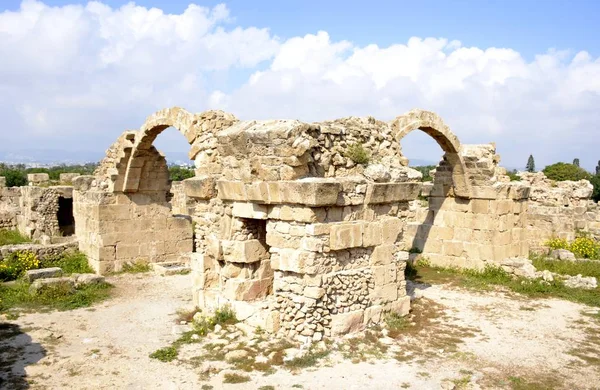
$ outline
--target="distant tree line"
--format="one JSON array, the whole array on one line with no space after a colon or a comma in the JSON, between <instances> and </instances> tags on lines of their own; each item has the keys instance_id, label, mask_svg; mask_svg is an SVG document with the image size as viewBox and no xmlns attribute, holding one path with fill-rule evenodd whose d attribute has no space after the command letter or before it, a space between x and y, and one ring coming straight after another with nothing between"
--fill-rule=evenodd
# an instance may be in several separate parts
<instances>
[{"instance_id":1,"label":"distant tree line","mask_svg":"<svg viewBox=\"0 0 600 390\"><path fill-rule=\"evenodd\" d=\"M92 175L98 164L94 163L69 165L64 164L51 167L37 168L28 168L23 164L19 164L11 165L3 163L0 163L0 176L6 177L6 185L10 187L17 186L23 186L28 184L27 175L33 173L47 173L51 181L58 181L61 173L79 173L83 175Z\"/></svg>"},{"instance_id":2,"label":"distant tree line","mask_svg":"<svg viewBox=\"0 0 600 390\"><path fill-rule=\"evenodd\" d=\"M49 167L37 168L28 168L23 164L11 164L0 163L0 176L6 177L6 183L7 187L24 186L28 185L27 175L33 173L48 173L50 181L58 181L61 173L79 173L83 175L92 175L97 167L98 163L79 164L67 165L66 164ZM185 167L175 166L169 166L170 179L174 181L179 181L194 177L195 173L194 169Z\"/></svg>"}]
</instances>

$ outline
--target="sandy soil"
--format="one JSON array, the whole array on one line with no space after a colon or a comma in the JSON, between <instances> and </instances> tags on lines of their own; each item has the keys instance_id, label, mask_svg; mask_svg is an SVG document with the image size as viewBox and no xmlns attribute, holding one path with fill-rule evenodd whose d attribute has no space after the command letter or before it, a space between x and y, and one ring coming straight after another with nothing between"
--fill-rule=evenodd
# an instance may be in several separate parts
<instances>
[{"instance_id":1,"label":"sandy soil","mask_svg":"<svg viewBox=\"0 0 600 390\"><path fill-rule=\"evenodd\" d=\"M393 340L385 356L365 362L353 362L336 351L316 366L296 372L281 368L269 376L257 371L249 374L252 381L240 384L223 384L224 371L209 377L202 375L203 368L178 361L167 363L148 358L150 353L173 342L179 336L172 334L178 309L191 307L191 283L189 275L161 276L139 274L114 277L108 281L115 285L115 297L92 308L63 312L23 314L15 321L2 320L0 377L11 376L11 381L0 384L2 388L68 389L257 389L264 385L279 389L299 388L310 389L448 389L529 388L600 389L600 321L590 316L599 310L560 300L530 300L499 292L473 292L443 285L422 287L420 303L423 314L412 319L420 331L410 331ZM334 345L342 345L345 339Z\"/></svg>"}]
</instances>

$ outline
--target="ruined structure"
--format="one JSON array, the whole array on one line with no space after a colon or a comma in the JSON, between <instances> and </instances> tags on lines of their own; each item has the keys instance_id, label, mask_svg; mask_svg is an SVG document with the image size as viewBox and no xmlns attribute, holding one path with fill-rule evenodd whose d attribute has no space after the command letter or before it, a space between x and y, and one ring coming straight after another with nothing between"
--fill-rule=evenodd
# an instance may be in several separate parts
<instances>
[{"instance_id":1,"label":"ruined structure","mask_svg":"<svg viewBox=\"0 0 600 390\"><path fill-rule=\"evenodd\" d=\"M11 229L17 229L26 236L34 239L73 236L75 232L73 212L72 187L60 184L64 181L52 186L47 174L28 174L29 186L7 188L4 180L0 180L0 228Z\"/></svg>"},{"instance_id":2,"label":"ruined structure","mask_svg":"<svg viewBox=\"0 0 600 390\"><path fill-rule=\"evenodd\" d=\"M577 218L549 234L570 234L577 227L598 232L600 218L586 188L559 184L558 189L568 188L569 212L565 213L557 201L547 206L549 187L540 188L538 178L525 176L523 182L511 182L499 162L494 144L464 146L436 114L415 109L389 122L353 117L318 123L305 123L294 120L243 121L219 110L193 114L177 107L156 112L138 130L125 132L113 143L94 175L63 178L72 183L73 215L79 249L87 254L92 266L100 273L118 270L127 262L191 262L194 302L205 309L231 304L240 319L251 325L306 341L351 332L381 321L385 312L407 313L410 305L404 275L409 252L421 252L435 265L482 269L487 264L501 265L528 255L531 242L538 242L560 221ZM19 205L17 214L0 209L0 225L28 229L24 221L34 221L35 231L56 231L56 226L43 212L38 216L41 204L52 203L57 196L67 199L71 187L32 187L2 190L0 205ZM431 183L421 184L421 173L407 167L408 160L402 155L400 140L412 130L421 130L435 139L445 153ZM189 158L195 161L196 176L180 183L170 183L165 157L152 145L157 136L170 126L180 131L190 144ZM39 184L43 178L30 178Z\"/></svg>"},{"instance_id":3,"label":"ruined structure","mask_svg":"<svg viewBox=\"0 0 600 390\"><path fill-rule=\"evenodd\" d=\"M593 191L593 187L588 180L555 182L549 179L541 172L534 173L520 172L520 176L522 181L530 186L531 190L528 203L527 229L528 239L532 250L537 251L543 249L543 243L549 239L557 237L570 241L574 240L578 231L587 232L593 237L600 241L600 210L599 205L590 199Z\"/></svg>"}]
</instances>

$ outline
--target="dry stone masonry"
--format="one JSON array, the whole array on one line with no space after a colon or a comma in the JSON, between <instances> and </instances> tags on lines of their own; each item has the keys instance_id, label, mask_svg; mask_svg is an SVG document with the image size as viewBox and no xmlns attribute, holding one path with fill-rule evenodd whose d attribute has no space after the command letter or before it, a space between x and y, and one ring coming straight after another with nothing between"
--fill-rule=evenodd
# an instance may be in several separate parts
<instances>
[{"instance_id":1,"label":"dry stone masonry","mask_svg":"<svg viewBox=\"0 0 600 390\"><path fill-rule=\"evenodd\" d=\"M93 268L99 273L121 270L124 264L136 262L155 263L155 267L191 262L194 303L209 310L229 304L245 323L306 342L356 331L381 322L386 313L406 314L410 307L404 272L411 253L420 252L436 265L482 269L487 264L499 265L514 273L549 279L555 275L536 271L527 260L529 249L554 236L571 239L578 228L600 237L600 213L597 205L590 201L591 187L587 181L552 184L541 174L522 174L522 182L511 182L499 162L494 144L463 145L435 113L415 109L388 122L352 117L317 123L306 123L295 120L240 121L231 114L212 110L195 115L177 107L153 113L139 129L126 131L111 145L94 175L62 174L59 186L49 186L47 174L30 174L28 187L7 188L0 177L0 228L17 228L31 237L57 236L74 229L80 251L86 253ZM400 139L417 128L434 138L445 153L430 183L422 183L420 173L408 167L408 160L401 154ZM179 130L190 144L189 158L195 161L195 177L171 184L164 156L152 145L157 136L170 126ZM60 211L71 204L71 225ZM576 279L574 283L592 285L589 281Z\"/></svg>"}]
</instances>

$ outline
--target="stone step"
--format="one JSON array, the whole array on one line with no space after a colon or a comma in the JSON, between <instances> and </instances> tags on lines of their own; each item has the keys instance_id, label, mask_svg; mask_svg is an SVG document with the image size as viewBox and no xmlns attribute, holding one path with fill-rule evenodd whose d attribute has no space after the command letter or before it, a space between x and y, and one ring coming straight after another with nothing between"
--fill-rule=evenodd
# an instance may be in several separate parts
<instances>
[{"instance_id":1,"label":"stone step","mask_svg":"<svg viewBox=\"0 0 600 390\"><path fill-rule=\"evenodd\" d=\"M181 274L190 273L191 269L189 265L183 262L161 262L159 263L151 263L151 266L154 272L159 275L168 275Z\"/></svg>"}]
</instances>

